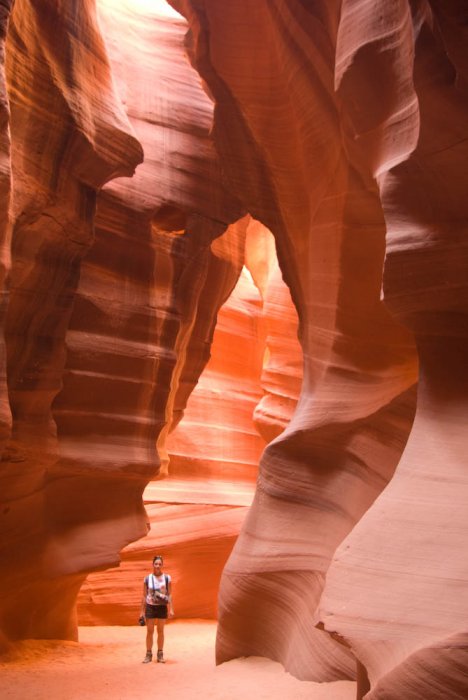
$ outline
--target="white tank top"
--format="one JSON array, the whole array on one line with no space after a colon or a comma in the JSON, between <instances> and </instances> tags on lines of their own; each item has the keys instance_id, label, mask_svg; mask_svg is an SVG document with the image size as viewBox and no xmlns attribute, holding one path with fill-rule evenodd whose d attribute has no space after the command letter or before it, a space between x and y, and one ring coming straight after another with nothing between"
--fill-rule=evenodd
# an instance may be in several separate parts
<instances>
[{"instance_id":1,"label":"white tank top","mask_svg":"<svg viewBox=\"0 0 468 700\"><path fill-rule=\"evenodd\" d=\"M158 576L150 574L144 578L147 586L147 590L146 603L150 605L166 605L167 602L158 598L156 594L159 593L164 595L168 595L168 591L166 589L166 576L169 584L171 580L170 576L166 574L162 574Z\"/></svg>"}]
</instances>

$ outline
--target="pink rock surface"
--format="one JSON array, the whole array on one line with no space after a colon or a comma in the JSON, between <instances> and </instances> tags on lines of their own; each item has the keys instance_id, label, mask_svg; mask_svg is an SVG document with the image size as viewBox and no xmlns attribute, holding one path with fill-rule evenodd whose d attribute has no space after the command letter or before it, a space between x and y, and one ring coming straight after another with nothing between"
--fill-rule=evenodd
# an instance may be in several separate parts
<instances>
[{"instance_id":1,"label":"pink rock surface","mask_svg":"<svg viewBox=\"0 0 468 700\"><path fill-rule=\"evenodd\" d=\"M300 3L257 3L248 23L241 22L251 5L245 2L230 3L228 10L216 3L174 2L188 17L192 27L192 59L218 102L214 134L218 150L228 164L230 184L249 210L272 230L277 241L279 261L299 313L304 372L301 397L292 421L264 452L255 500L223 576L220 594L220 622L217 652L220 661L242 654L262 653L278 660L299 677L323 680L353 675L354 660L344 647L316 628L317 609L327 570L335 549L362 516L391 477L405 443L414 411L415 352L410 333L393 320L379 299L384 247L384 224L377 189L368 175L357 175L342 144L338 104L334 91L333 54L330 38L336 19L331 8L316 6L314 11ZM254 62L257 70L248 72L242 68ZM264 36L261 46L253 37ZM236 137L234 158L233 133Z\"/></svg>"},{"instance_id":2,"label":"pink rock surface","mask_svg":"<svg viewBox=\"0 0 468 700\"><path fill-rule=\"evenodd\" d=\"M466 11L461 1L277 0L171 0L184 19L165 5L111 1L19 0L2 4L0 22L0 186L0 321L0 385L6 390L0 404L2 545L0 551L0 642L31 636L72 638L76 635L75 598L85 575L94 569L79 598L80 615L88 622L132 622L140 583L155 549L162 550L178 587L179 614L214 617L220 577L218 662L249 654L269 656L301 679L334 680L359 675L359 698L466 698L468 685L459 669L465 659L467 605L465 432L468 319L465 169L467 157L467 100ZM188 584L202 569L205 585L194 592ZM24 616L16 615L26 599L31 601Z\"/></svg>"},{"instance_id":3,"label":"pink rock surface","mask_svg":"<svg viewBox=\"0 0 468 700\"><path fill-rule=\"evenodd\" d=\"M7 270L11 256L4 330L7 361L7 398L13 421L2 456L0 473L2 508L0 626L6 636L75 636L74 601L82 579L82 549L74 522L82 535L89 526L84 499L67 475L54 473L59 447L52 405L61 388L66 354L65 339L78 283L81 260L92 244L96 192L109 178L132 174L143 153L113 88L110 68L91 1L72 8L66 3L44 3L21 0L12 7L6 40L5 73L9 104L9 122L4 108L2 123L2 179L9 175L7 138L11 147L11 199L6 226L11 235L11 247L2 253L3 271ZM18 616L18 610L25 598L30 600L27 613ZM11 3L2 4L2 20ZM3 203L9 186L2 185Z\"/></svg>"},{"instance_id":4,"label":"pink rock surface","mask_svg":"<svg viewBox=\"0 0 468 700\"><path fill-rule=\"evenodd\" d=\"M366 697L438 697L445 680L447 697L466 697L466 683L456 671L462 640L467 570L463 553L465 481L463 474L466 332L466 261L463 228L465 201L459 163L465 162L466 63L460 49L463 36L461 5L347 2L306 7L301 3L258 3L248 23L242 22L250 3L231 3L227 15L216 2L174 1L192 24L192 57L218 103L214 133L219 150L229 164L230 182L247 208L270 227L278 241L280 261L298 307L305 364L303 390L296 414L286 429L264 452L256 499L222 578L218 659L259 651L280 660L300 676L326 677L347 672L341 656L320 658L327 644L310 630L320 616L332 637L351 649L369 673L372 689ZM416 421L394 477L411 425L416 358L412 332L417 340L420 368ZM440 653L432 689L420 666ZM385 243L384 298L397 320L393 321L378 298ZM317 610L326 572L327 581L321 607ZM241 68L250 62L257 68L249 74ZM335 548L344 540L327 572ZM232 133L238 136L234 156Z\"/></svg>"},{"instance_id":5,"label":"pink rock surface","mask_svg":"<svg viewBox=\"0 0 468 700\"><path fill-rule=\"evenodd\" d=\"M126 547L121 554L121 563L119 567L90 575L83 585L78 600L78 617L81 625L112 624L135 625L139 615L144 576L152 571L151 563L155 552L164 555L164 570L170 574L173 582L173 599L176 618L196 618L215 619L217 615L217 594L222 570L237 537L248 507L181 503L176 505L146 502L146 509L151 528L147 537Z\"/></svg>"},{"instance_id":6,"label":"pink rock surface","mask_svg":"<svg viewBox=\"0 0 468 700\"><path fill-rule=\"evenodd\" d=\"M465 59L459 54L459 43L465 31L460 22L460 5L434 2L403 18L371 47L366 41L367 62L358 59L349 70L349 93L355 80L365 81L370 95L379 91L375 80L363 72L377 53L393 57L393 64L406 65L409 46L414 52L414 64L406 67L407 77L396 70L390 77L388 91L401 99L389 102L379 125L372 124L374 132L380 130L374 155L387 226L384 294L388 307L415 332L420 364L417 409L413 429L393 480L337 552L328 576L322 614L326 627L337 631L347 639L368 670L372 688L367 698L464 698L468 692L466 679L458 672L466 651L464 618L468 607L465 544L466 523L465 514L466 491L464 409L468 387L466 379L467 321L467 248L462 221L466 220L466 199L460 175L467 155L466 132L468 102L462 86L466 78ZM379 143L395 143L392 157L379 147ZM351 588L355 592L344 606L341 595ZM357 133L364 127L358 118L354 120Z\"/></svg>"},{"instance_id":7,"label":"pink rock surface","mask_svg":"<svg viewBox=\"0 0 468 700\"><path fill-rule=\"evenodd\" d=\"M14 422L2 463L4 538L2 568L1 626L7 637L37 636L72 637L76 634L75 596L87 571L117 564L122 547L148 532L142 500L143 487L160 468L156 444L162 429L183 406L207 359L217 310L230 293L241 270L246 222L232 225L218 247L225 255L214 254L209 245L242 211L220 182L219 163L208 136L212 107L183 53L184 24L182 19L128 13L128 7L100 6L99 27L93 2L83 3L74 15L65 3L24 2L15 3L7 40L7 75L11 113L13 254L5 331L8 360L8 397ZM17 616L18 602L26 597L30 586L39 591L25 615ZM146 159L133 180L119 179L102 187L115 176L130 175L142 157L142 143ZM135 37L148 49L146 64L135 57ZM157 77L154 94L147 95L146 82ZM179 122L176 130L171 118L177 109ZM99 29L105 33L110 61ZM142 81L135 80L137 60Z\"/></svg>"},{"instance_id":8,"label":"pink rock surface","mask_svg":"<svg viewBox=\"0 0 468 700\"><path fill-rule=\"evenodd\" d=\"M246 263L260 291L263 301L263 315L266 331L266 345L264 353L261 383L264 395L256 407L254 414L256 428L267 442L278 436L290 421L300 394L303 375L303 362L301 346L298 340L298 321L296 308L293 304L289 290L284 281L278 263L274 240L272 233L257 221L252 220L247 230L246 251Z\"/></svg>"},{"instance_id":9,"label":"pink rock surface","mask_svg":"<svg viewBox=\"0 0 468 700\"><path fill-rule=\"evenodd\" d=\"M295 356L292 338L297 332L297 320L287 288L279 275L272 234L257 222L251 221L247 227L246 264L230 297L219 311L208 363L189 399L183 418L164 443L168 454L165 478L150 482L145 491L144 498L151 531L148 537L124 548L120 568L91 574L83 585L78 602L78 615L81 624L132 624L136 618L141 592L141 584L155 551L164 553L166 568L174 580L174 601L178 617L216 618L218 589L221 572L231 551L254 494L259 460L266 443L256 429L253 418L266 386L271 387L269 421L262 421L273 428L286 419L286 413L298 398L293 396L295 386L291 380L292 372L300 373L298 347ZM216 254L226 254L220 238L211 247ZM192 586L198 570L202 572L203 586ZM274 373L274 383L264 379ZM285 407L284 392L289 399Z\"/></svg>"},{"instance_id":10,"label":"pink rock surface","mask_svg":"<svg viewBox=\"0 0 468 700\"><path fill-rule=\"evenodd\" d=\"M144 495L150 532L146 538L123 549L120 567L90 575L82 588L78 602L78 615L81 624L134 624L138 614L143 577L149 572L155 551L162 553L165 559L165 568L172 576L176 617L216 618L219 579L253 496L259 459L265 443L255 430L252 418L253 411L261 396L260 380L264 347L262 309L259 294L248 272L244 269L231 296L219 313L209 361L189 400L183 419L165 441L164 449L168 451L164 478L150 482Z\"/></svg>"}]
</instances>

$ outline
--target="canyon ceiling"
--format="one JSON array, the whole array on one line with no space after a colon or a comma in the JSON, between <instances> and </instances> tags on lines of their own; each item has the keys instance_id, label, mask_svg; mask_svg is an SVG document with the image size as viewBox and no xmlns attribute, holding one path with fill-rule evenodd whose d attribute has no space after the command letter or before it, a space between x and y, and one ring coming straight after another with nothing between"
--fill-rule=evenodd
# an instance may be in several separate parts
<instances>
[{"instance_id":1,"label":"canyon ceiling","mask_svg":"<svg viewBox=\"0 0 468 700\"><path fill-rule=\"evenodd\" d=\"M255 654L275 659L298 678L329 682L358 676L358 696L373 700L461 700L468 696L468 558L465 551L468 532L468 240L468 7L460 0L171 0L170 4L147 0L1 0L0 193L1 288L0 647L26 637L74 639L77 633L77 604L84 622L131 623L135 608L134 592L154 550L163 547L177 586L180 615L218 616L217 661Z\"/></svg>"}]
</instances>

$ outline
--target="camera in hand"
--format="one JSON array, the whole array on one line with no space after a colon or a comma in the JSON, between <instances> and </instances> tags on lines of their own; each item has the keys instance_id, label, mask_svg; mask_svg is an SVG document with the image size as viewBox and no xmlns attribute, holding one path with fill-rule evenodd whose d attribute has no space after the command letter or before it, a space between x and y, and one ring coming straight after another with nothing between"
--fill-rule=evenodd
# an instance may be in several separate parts
<instances>
[{"instance_id":1,"label":"camera in hand","mask_svg":"<svg viewBox=\"0 0 468 700\"><path fill-rule=\"evenodd\" d=\"M141 626L144 626L145 624L145 617L142 615L141 615L138 620L138 624Z\"/></svg>"}]
</instances>

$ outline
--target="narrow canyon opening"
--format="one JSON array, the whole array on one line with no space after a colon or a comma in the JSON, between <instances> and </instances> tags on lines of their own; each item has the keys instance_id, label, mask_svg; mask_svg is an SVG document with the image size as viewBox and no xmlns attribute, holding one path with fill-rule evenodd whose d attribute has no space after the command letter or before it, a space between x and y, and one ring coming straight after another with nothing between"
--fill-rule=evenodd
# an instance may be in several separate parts
<instances>
[{"instance_id":1,"label":"narrow canyon opening","mask_svg":"<svg viewBox=\"0 0 468 700\"><path fill-rule=\"evenodd\" d=\"M148 536L123 548L120 567L88 575L78 598L78 624L133 624L141 593L141 584L154 551L162 552L173 579L178 618L216 618L218 587L222 571L255 493L259 462L265 446L285 428L296 406L302 379L302 352L297 338L298 318L288 288L281 275L273 235L259 222L249 217L244 238L243 263L233 290L218 312L210 350L211 356L189 396L185 409L179 411L173 431L164 430L158 444L162 473L145 488L144 498L150 529ZM213 254L222 258L232 254L222 235L211 244ZM204 585L194 593L193 580L199 570L204 571Z\"/></svg>"}]
</instances>

